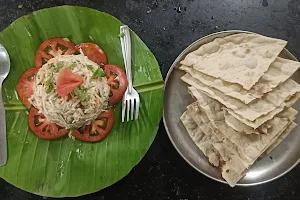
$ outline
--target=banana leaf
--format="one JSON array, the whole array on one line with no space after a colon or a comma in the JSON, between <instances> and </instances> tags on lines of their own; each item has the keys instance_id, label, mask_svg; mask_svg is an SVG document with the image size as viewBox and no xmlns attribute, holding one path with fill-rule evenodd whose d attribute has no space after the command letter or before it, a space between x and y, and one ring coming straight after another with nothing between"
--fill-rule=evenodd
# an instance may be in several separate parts
<instances>
[{"instance_id":1,"label":"banana leaf","mask_svg":"<svg viewBox=\"0 0 300 200\"><path fill-rule=\"evenodd\" d=\"M7 49L11 59L11 71L4 83L2 93L6 111L6 116L8 144L8 161L6 166L0 168L0 177L17 187L29 192L43 196L56 197L79 196L98 191L117 182L131 171L134 166L138 164L149 148L155 137L162 114L163 82L158 63L151 52L139 37L131 31L132 45L133 84L140 94L141 103L139 120L121 123L121 105L117 105L114 110L115 122L113 130L103 141L92 144L66 138L50 141L39 139L31 131L28 126L28 111L22 104L16 92L16 85L23 72L34 66L35 53L42 42L48 39L56 37L67 37L75 44L89 41L98 44L106 53L110 63L124 67L119 37L119 28L122 23L111 15L88 8L72 6L62 6L44 9L18 19L0 33L0 41Z\"/></svg>"}]
</instances>

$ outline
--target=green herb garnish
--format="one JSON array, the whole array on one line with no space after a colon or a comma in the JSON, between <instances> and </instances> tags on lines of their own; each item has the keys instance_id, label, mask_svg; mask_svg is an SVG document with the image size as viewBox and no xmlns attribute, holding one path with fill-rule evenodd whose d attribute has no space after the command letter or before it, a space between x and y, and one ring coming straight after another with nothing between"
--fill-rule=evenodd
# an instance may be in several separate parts
<instances>
[{"instance_id":1,"label":"green herb garnish","mask_svg":"<svg viewBox=\"0 0 300 200\"><path fill-rule=\"evenodd\" d=\"M75 65L77 64L73 63L67 68L70 68L72 70L77 66Z\"/></svg>"},{"instance_id":2,"label":"green herb garnish","mask_svg":"<svg viewBox=\"0 0 300 200\"><path fill-rule=\"evenodd\" d=\"M93 72L93 74L91 78L92 79L96 79L100 77L105 77L106 75L103 69L98 67L94 67L91 65L89 65L87 66L89 70Z\"/></svg>"},{"instance_id":3,"label":"green herb garnish","mask_svg":"<svg viewBox=\"0 0 300 200\"><path fill-rule=\"evenodd\" d=\"M106 92L100 91L100 97L102 98L106 98L108 96L104 93Z\"/></svg>"},{"instance_id":4,"label":"green herb garnish","mask_svg":"<svg viewBox=\"0 0 300 200\"><path fill-rule=\"evenodd\" d=\"M48 94L53 90L53 86L49 78L44 84L45 88L45 92Z\"/></svg>"},{"instance_id":5,"label":"green herb garnish","mask_svg":"<svg viewBox=\"0 0 300 200\"><path fill-rule=\"evenodd\" d=\"M108 102L104 102L104 109L107 110L114 108L112 107L114 106L111 106Z\"/></svg>"},{"instance_id":6,"label":"green herb garnish","mask_svg":"<svg viewBox=\"0 0 300 200\"><path fill-rule=\"evenodd\" d=\"M51 67L49 68L55 68L55 66L52 62L49 66Z\"/></svg>"},{"instance_id":7,"label":"green herb garnish","mask_svg":"<svg viewBox=\"0 0 300 200\"><path fill-rule=\"evenodd\" d=\"M51 67L54 67L54 72L57 72L55 73L59 72L60 69L64 67L64 62L62 61L58 61L60 62L56 63L56 66L52 64L51 63Z\"/></svg>"},{"instance_id":8,"label":"green herb garnish","mask_svg":"<svg viewBox=\"0 0 300 200\"><path fill-rule=\"evenodd\" d=\"M64 62L63 61L59 61L57 64L57 68L59 68L59 69L63 67L64 67Z\"/></svg>"},{"instance_id":9,"label":"green herb garnish","mask_svg":"<svg viewBox=\"0 0 300 200\"><path fill-rule=\"evenodd\" d=\"M103 69L99 68L97 68L97 69L93 74L91 78L92 79L96 79L100 77L105 77L106 75Z\"/></svg>"},{"instance_id":10,"label":"green herb garnish","mask_svg":"<svg viewBox=\"0 0 300 200\"><path fill-rule=\"evenodd\" d=\"M91 65L87 65L88 69L94 73L95 70L93 66Z\"/></svg>"},{"instance_id":11,"label":"green herb garnish","mask_svg":"<svg viewBox=\"0 0 300 200\"><path fill-rule=\"evenodd\" d=\"M74 94L82 101L87 101L91 98L90 97L87 92L87 89L79 89L78 87L74 89Z\"/></svg>"}]
</instances>

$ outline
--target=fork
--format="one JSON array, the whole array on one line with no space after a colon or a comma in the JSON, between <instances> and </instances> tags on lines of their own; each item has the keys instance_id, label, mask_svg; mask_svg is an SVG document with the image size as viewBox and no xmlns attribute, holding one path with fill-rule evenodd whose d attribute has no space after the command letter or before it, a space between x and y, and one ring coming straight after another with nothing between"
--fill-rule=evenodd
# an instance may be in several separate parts
<instances>
[{"instance_id":1,"label":"fork","mask_svg":"<svg viewBox=\"0 0 300 200\"><path fill-rule=\"evenodd\" d=\"M137 119L139 114L140 99L139 95L132 85L131 61L131 42L129 28L127 25L124 25L120 27L120 38L122 50L127 79L128 81L128 86L123 97L122 104L122 122L124 122L125 120L125 112L126 114L126 121ZM135 117L134 114L134 109L135 111Z\"/></svg>"}]
</instances>

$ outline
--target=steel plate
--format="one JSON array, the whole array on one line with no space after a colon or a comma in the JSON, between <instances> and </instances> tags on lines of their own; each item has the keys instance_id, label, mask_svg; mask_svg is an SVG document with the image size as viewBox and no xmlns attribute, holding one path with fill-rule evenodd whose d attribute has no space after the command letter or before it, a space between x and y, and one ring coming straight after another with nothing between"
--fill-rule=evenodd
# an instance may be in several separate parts
<instances>
[{"instance_id":1,"label":"steel plate","mask_svg":"<svg viewBox=\"0 0 300 200\"><path fill-rule=\"evenodd\" d=\"M219 170L209 164L207 159L192 140L189 136L185 128L181 122L180 117L188 105L193 101L187 90L187 85L179 78L185 74L185 73L179 70L178 71L179 63L188 53L213 40L218 37L224 37L229 35L243 32L250 33L250 32L235 30L215 33L204 37L196 41L185 49L176 59L169 70L165 82L164 109L163 119L166 130L172 143L180 155L195 169L201 173L219 182L226 183L224 179L222 178ZM293 131L271 154L256 162L248 171L245 177L238 182L237 186L251 186L269 182L282 176L294 168L300 162L300 126L297 126ZM297 60L286 48L281 52L280 56L288 59ZM299 82L300 71L298 70L292 77L295 81ZM298 101L293 107L299 111L300 105ZM298 125L300 123L298 115L295 121Z\"/></svg>"}]
</instances>

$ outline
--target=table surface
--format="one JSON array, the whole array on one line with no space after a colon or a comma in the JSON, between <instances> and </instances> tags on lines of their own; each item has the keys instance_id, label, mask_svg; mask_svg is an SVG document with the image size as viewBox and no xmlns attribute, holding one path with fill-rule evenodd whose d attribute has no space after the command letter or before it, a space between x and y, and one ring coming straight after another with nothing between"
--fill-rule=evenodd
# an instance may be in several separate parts
<instances>
[{"instance_id":1,"label":"table surface","mask_svg":"<svg viewBox=\"0 0 300 200\"><path fill-rule=\"evenodd\" d=\"M173 0L124 0L120 1L116 0L86 0L82 1L76 0L53 0L49 1L35 0L0 0L0 31L2 30L19 17L39 9L67 4L84 6L89 7L112 14L131 27L149 47L156 57L159 63L164 78L172 63L182 50L194 41L208 34L219 31L236 29L250 31L287 40L288 44L287 48L300 60L300 0ZM170 142L161 122L157 136L149 151L139 164L125 177L117 183L99 192L74 199L86 200L95 199L172 199L234 200L241 199L245 200L288 199L300 199L300 164L283 177L270 183L258 186L245 188L241 187L231 188L226 185L213 181L197 172L182 159ZM16 188L0 179L0 200L34 200L45 199L45 197L36 196ZM17 8L20 4L23 8Z\"/></svg>"}]
</instances>

